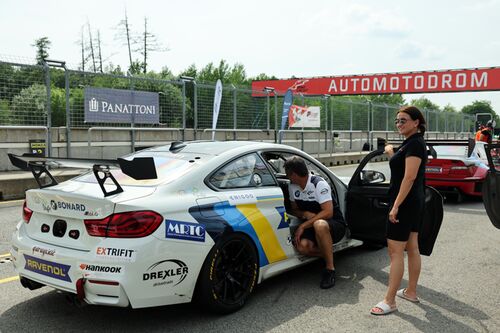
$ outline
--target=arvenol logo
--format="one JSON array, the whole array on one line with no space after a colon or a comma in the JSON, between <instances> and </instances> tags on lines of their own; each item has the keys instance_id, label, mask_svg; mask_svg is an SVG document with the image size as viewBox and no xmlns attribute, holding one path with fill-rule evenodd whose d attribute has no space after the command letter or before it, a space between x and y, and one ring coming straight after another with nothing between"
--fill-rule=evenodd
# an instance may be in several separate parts
<instances>
[{"instance_id":1,"label":"arvenol logo","mask_svg":"<svg viewBox=\"0 0 500 333\"><path fill-rule=\"evenodd\" d=\"M154 287L165 285L170 285L174 286L180 284L187 276L189 270L187 265L183 261L176 259L167 259L169 260L164 260L151 265L143 275L143 281L152 281Z\"/></svg>"},{"instance_id":2,"label":"arvenol logo","mask_svg":"<svg viewBox=\"0 0 500 333\"><path fill-rule=\"evenodd\" d=\"M166 220L166 238L180 239L185 240L189 240L201 242L205 242L205 230L204 226L200 224L171 220Z\"/></svg>"},{"instance_id":3,"label":"arvenol logo","mask_svg":"<svg viewBox=\"0 0 500 333\"><path fill-rule=\"evenodd\" d=\"M53 278L69 282L71 282L71 278L68 274L71 266L53 262L34 257L24 254L25 261L26 263L24 269L43 275Z\"/></svg>"}]
</instances>

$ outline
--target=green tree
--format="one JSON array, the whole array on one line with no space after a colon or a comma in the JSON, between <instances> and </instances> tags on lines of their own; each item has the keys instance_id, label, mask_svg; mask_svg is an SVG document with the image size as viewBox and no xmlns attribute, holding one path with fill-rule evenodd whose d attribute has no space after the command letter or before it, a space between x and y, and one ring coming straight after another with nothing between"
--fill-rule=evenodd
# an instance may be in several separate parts
<instances>
[{"instance_id":1,"label":"green tree","mask_svg":"<svg viewBox=\"0 0 500 333\"><path fill-rule=\"evenodd\" d=\"M500 123L499 118L500 117L496 114L491 105L491 102L486 100L477 100L468 105L465 105L461 110L462 113L468 114L474 116L478 113L489 113L493 115L493 118L498 125Z\"/></svg>"},{"instance_id":2,"label":"green tree","mask_svg":"<svg viewBox=\"0 0 500 333\"><path fill-rule=\"evenodd\" d=\"M440 110L440 106L434 103L424 96L420 97L421 98L411 100L410 104L422 110L429 110L438 111Z\"/></svg>"},{"instance_id":3,"label":"green tree","mask_svg":"<svg viewBox=\"0 0 500 333\"><path fill-rule=\"evenodd\" d=\"M405 104L405 100L401 94L386 94L384 95L366 95L366 98L370 101L375 104L379 104L398 105L403 105Z\"/></svg>"},{"instance_id":4,"label":"green tree","mask_svg":"<svg viewBox=\"0 0 500 333\"><path fill-rule=\"evenodd\" d=\"M50 49L51 43L48 37L43 37L36 40L35 39L35 44L31 45L36 47L36 59L38 64L41 64L45 62L45 61L48 57L49 56L48 51Z\"/></svg>"},{"instance_id":5,"label":"green tree","mask_svg":"<svg viewBox=\"0 0 500 333\"><path fill-rule=\"evenodd\" d=\"M13 98L11 105L11 110L12 116L11 123L18 125L46 125L47 121L47 91L45 86L40 84L35 84L20 91L20 93ZM65 126L66 117L65 114L65 93L64 89L53 87L51 89L51 106L52 126Z\"/></svg>"}]
</instances>

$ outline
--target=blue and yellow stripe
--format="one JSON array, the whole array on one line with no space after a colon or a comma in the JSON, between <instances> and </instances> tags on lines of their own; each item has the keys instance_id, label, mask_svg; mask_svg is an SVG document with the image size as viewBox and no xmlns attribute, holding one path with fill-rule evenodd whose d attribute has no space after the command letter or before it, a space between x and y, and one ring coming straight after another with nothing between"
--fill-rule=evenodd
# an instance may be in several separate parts
<instances>
[{"instance_id":1,"label":"blue and yellow stripe","mask_svg":"<svg viewBox=\"0 0 500 333\"><path fill-rule=\"evenodd\" d=\"M256 246L258 253L260 266L264 266L270 263L276 262L287 258L287 257L277 237L275 229L281 229L284 217L284 207L276 207L278 213L282 216L282 220L278 228L274 228L266 217L255 204L244 204L233 206L226 201L212 205L208 205L198 208L200 210L190 209L191 215L200 223L204 225L207 231L215 240L223 233L228 231L227 228L231 228L233 232L242 232L249 236L253 241ZM258 201L269 201L282 199L282 196L267 196L263 197L258 197ZM214 214L211 218L207 218L210 214Z\"/></svg>"}]
</instances>

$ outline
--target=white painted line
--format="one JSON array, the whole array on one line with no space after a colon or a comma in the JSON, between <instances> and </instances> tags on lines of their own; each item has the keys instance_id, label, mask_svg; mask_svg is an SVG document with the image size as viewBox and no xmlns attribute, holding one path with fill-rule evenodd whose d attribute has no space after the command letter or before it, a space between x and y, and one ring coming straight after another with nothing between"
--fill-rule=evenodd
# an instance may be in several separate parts
<instances>
[{"instance_id":1,"label":"white painted line","mask_svg":"<svg viewBox=\"0 0 500 333\"><path fill-rule=\"evenodd\" d=\"M485 209L480 209L464 208L459 208L458 210L466 211L479 212L485 212Z\"/></svg>"}]
</instances>

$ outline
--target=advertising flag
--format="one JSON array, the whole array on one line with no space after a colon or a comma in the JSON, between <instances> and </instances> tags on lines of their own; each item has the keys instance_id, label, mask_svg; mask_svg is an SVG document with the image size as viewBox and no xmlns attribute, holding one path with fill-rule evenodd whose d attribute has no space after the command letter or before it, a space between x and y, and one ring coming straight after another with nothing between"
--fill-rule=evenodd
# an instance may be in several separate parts
<instances>
[{"instance_id":1,"label":"advertising flag","mask_svg":"<svg viewBox=\"0 0 500 333\"><path fill-rule=\"evenodd\" d=\"M216 128L221 101L222 95L222 83L220 79L218 79L216 85L214 98L213 111L213 117L212 130L215 130ZM215 139L215 131L212 131L212 141L216 140Z\"/></svg>"},{"instance_id":2,"label":"advertising flag","mask_svg":"<svg viewBox=\"0 0 500 333\"><path fill-rule=\"evenodd\" d=\"M281 130L284 130L286 125L290 108L293 102L293 93L291 89L288 89L284 97L283 105L283 109L281 121ZM281 143L283 133L281 132L279 139L279 143Z\"/></svg>"}]
</instances>

